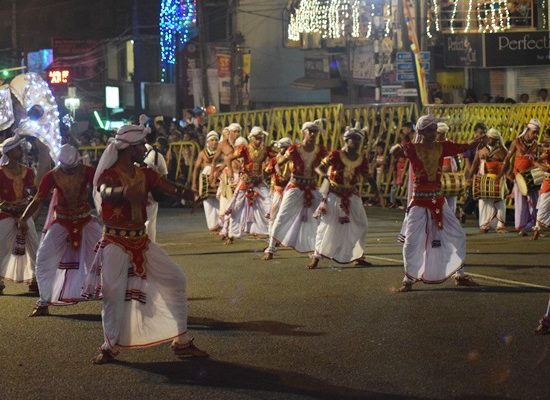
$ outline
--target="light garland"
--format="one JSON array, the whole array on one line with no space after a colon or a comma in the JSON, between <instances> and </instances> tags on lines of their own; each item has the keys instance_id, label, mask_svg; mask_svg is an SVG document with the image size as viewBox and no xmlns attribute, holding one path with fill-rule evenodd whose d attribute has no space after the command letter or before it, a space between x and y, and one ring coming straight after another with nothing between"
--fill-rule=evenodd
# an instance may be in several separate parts
<instances>
[{"instance_id":1,"label":"light garland","mask_svg":"<svg viewBox=\"0 0 550 400\"><path fill-rule=\"evenodd\" d=\"M14 118L13 107L11 99L11 93L8 85L4 85L0 87L0 130L4 130L11 126L14 122Z\"/></svg>"},{"instance_id":2,"label":"light garland","mask_svg":"<svg viewBox=\"0 0 550 400\"><path fill-rule=\"evenodd\" d=\"M289 40L300 41L300 33L318 33L324 39L339 39L344 37L348 34L354 38L358 38L362 36L369 38L373 32L373 23L376 8L374 3L361 0L302 0L298 5L290 11L289 20L289 24L287 30ZM387 7L388 20L392 17L390 9L386 4L391 4L391 0L384 0L382 7ZM384 25L384 32L386 36L389 34L391 21L387 21ZM366 6L367 10L362 11ZM363 17L366 14L368 18Z\"/></svg>"},{"instance_id":3,"label":"light garland","mask_svg":"<svg viewBox=\"0 0 550 400\"><path fill-rule=\"evenodd\" d=\"M49 147L52 159L56 162L61 146L61 139L59 125L59 114L57 105L54 97L47 83L37 73L26 73L28 74L18 75L11 81L10 86L11 91L16 97L27 111L34 106L40 106L43 113L38 119L32 120L28 117L22 119L16 129L21 135L34 136L38 138Z\"/></svg>"},{"instance_id":4,"label":"light garland","mask_svg":"<svg viewBox=\"0 0 550 400\"><path fill-rule=\"evenodd\" d=\"M195 36L196 18L196 0L163 0L161 3L159 20L162 75L161 81L165 80L168 65L174 65L176 62L176 41L183 45L189 41Z\"/></svg>"},{"instance_id":5,"label":"light garland","mask_svg":"<svg viewBox=\"0 0 550 400\"><path fill-rule=\"evenodd\" d=\"M478 32L485 33L489 32L493 33L510 29L510 16L508 6L506 0L468 0L467 9L465 18L466 22L465 26L462 32L467 33L473 28L472 19L473 7L476 7L477 19L477 28ZM457 19L457 14L463 15L464 11L457 11L465 8L461 3L462 0L455 0L450 21L450 33L455 34L455 22ZM433 7L435 14L435 18L439 18L440 8L437 0L433 0ZM434 19L437 30L438 22ZM429 21L429 10L427 20ZM545 2L549 0L542 0Z\"/></svg>"}]
</instances>

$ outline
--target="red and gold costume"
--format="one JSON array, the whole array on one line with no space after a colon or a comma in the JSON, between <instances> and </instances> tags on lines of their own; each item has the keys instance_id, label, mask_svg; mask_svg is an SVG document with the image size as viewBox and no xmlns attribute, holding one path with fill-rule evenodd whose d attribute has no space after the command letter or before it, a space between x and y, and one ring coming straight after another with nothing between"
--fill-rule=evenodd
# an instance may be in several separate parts
<instances>
[{"instance_id":1,"label":"red and gold costume","mask_svg":"<svg viewBox=\"0 0 550 400\"><path fill-rule=\"evenodd\" d=\"M63 172L60 168L56 168L50 171L42 178L36 197L39 200L43 200L51 193L53 189L57 189L57 203L55 207L55 211L53 223L57 223L63 226L68 232L71 244L75 250L80 247L82 235L82 229L86 223L90 221L91 217L90 213L91 209L88 200L88 195L87 186L93 184L93 180L95 169L89 166L80 165L76 173L70 174Z\"/></svg>"},{"instance_id":2,"label":"red and gold costume","mask_svg":"<svg viewBox=\"0 0 550 400\"><path fill-rule=\"evenodd\" d=\"M285 154L290 163L291 177L288 188L300 188L304 193L304 207L311 207L313 196L313 191L315 191L317 186L316 183L317 177L315 173L315 168L319 166L321 162L327 155L327 150L322 146L316 144L312 152L305 151L303 144L291 145Z\"/></svg>"},{"instance_id":3,"label":"red and gold costume","mask_svg":"<svg viewBox=\"0 0 550 400\"><path fill-rule=\"evenodd\" d=\"M529 143L523 140L524 139L520 137L515 140L516 148L516 152L514 160L514 173L522 173L529 170L533 168L535 159L537 155L538 149L538 145L535 139Z\"/></svg>"},{"instance_id":4,"label":"red and gold costume","mask_svg":"<svg viewBox=\"0 0 550 400\"><path fill-rule=\"evenodd\" d=\"M34 188L34 182L35 176L32 170L26 166L20 165L21 169L21 173L17 175L12 174L8 169L0 166L0 219L12 217L16 218L20 217L31 199L30 195Z\"/></svg>"},{"instance_id":5,"label":"red and gold costume","mask_svg":"<svg viewBox=\"0 0 550 400\"><path fill-rule=\"evenodd\" d=\"M463 152L468 148L469 145L459 144L449 141L434 143L431 147L421 143L415 144L411 143L405 144L406 155L409 160L414 171L413 188L413 196L412 205L422 207L429 209L433 217L440 229L443 227L442 216L443 204L445 200L441 193L441 178L443 162L445 157L451 157Z\"/></svg>"},{"instance_id":6,"label":"red and gold costume","mask_svg":"<svg viewBox=\"0 0 550 400\"><path fill-rule=\"evenodd\" d=\"M120 247L130 255L130 259L134 269L134 273L138 276L144 276L146 272L144 268L144 254L147 249L149 240L145 232L145 222L147 218L146 208L148 199L146 195L158 186L161 181L160 175L151 169L143 167L134 169L136 174L132 177L127 175L116 165L104 171L97 184L111 187L130 186L138 184L143 188L144 197L132 203L127 197L117 201L103 200L102 205L101 216L105 224L105 230L101 245L114 244Z\"/></svg>"}]
</instances>

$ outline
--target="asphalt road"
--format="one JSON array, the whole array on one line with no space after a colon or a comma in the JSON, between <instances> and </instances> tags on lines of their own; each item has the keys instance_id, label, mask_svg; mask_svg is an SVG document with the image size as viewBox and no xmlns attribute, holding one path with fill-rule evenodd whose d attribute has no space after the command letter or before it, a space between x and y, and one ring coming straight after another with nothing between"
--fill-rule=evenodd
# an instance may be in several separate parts
<instances>
[{"instance_id":1,"label":"asphalt road","mask_svg":"<svg viewBox=\"0 0 550 400\"><path fill-rule=\"evenodd\" d=\"M28 296L24 285L9 284L0 302L0 399L345 399L550 399L549 369L550 337L533 336L533 329L545 309L550 289L550 236L533 243L512 233L479 235L473 220L465 224L468 235L467 269L483 286L476 288L455 288L452 282L436 285L416 285L411 293L394 294L391 289L399 286L402 277L401 248L395 241L402 219L402 211L368 207L370 230L366 250L373 267L357 268L322 261L319 270L305 270L306 258L290 250L280 250L275 259L267 263L260 259L265 242L254 238L240 239L228 247L206 229L202 213L192 214L182 209L161 209L159 220L159 243L182 267L188 277L189 325L197 345L212 354L210 360L178 361L166 345L140 350L124 350L113 365L94 366L89 362L103 340L99 301L51 309L53 317L27 318L36 299Z\"/></svg>"}]
</instances>

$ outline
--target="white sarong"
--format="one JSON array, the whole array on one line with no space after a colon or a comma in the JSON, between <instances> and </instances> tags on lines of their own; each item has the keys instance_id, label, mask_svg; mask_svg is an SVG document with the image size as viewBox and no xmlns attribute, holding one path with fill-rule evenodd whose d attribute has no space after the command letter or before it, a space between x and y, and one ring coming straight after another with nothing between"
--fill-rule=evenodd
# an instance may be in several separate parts
<instances>
[{"instance_id":1,"label":"white sarong","mask_svg":"<svg viewBox=\"0 0 550 400\"><path fill-rule=\"evenodd\" d=\"M514 197L515 225L515 229L528 231L535 225L537 217L537 212L536 207L538 199L538 192L534 191L529 192L527 196L523 196L517 186L515 182L513 191Z\"/></svg>"},{"instance_id":2,"label":"white sarong","mask_svg":"<svg viewBox=\"0 0 550 400\"><path fill-rule=\"evenodd\" d=\"M540 194L537 205L537 224L540 228L549 229L550 227L550 192Z\"/></svg>"},{"instance_id":3,"label":"white sarong","mask_svg":"<svg viewBox=\"0 0 550 400\"><path fill-rule=\"evenodd\" d=\"M146 231L148 236L151 241L156 242L157 230L157 219L159 206L157 200L156 202L149 192L147 207L146 205L147 220L145 224Z\"/></svg>"},{"instance_id":4,"label":"white sarong","mask_svg":"<svg viewBox=\"0 0 550 400\"><path fill-rule=\"evenodd\" d=\"M93 216L90 221L83 226L80 247L75 250L68 239L68 230L56 222L50 226L41 243L37 253L36 270L36 277L39 288L40 298L37 303L40 306L71 304L75 302L87 300L82 295L86 277L91 268L95 255L95 248L102 235L102 227Z\"/></svg>"},{"instance_id":5,"label":"white sarong","mask_svg":"<svg viewBox=\"0 0 550 400\"><path fill-rule=\"evenodd\" d=\"M116 244L108 244L99 250L94 261L93 267L86 281L84 296L92 298L103 297L102 316L105 341L101 348L110 350L116 346L125 347L148 347L176 339L182 342L187 342L191 339L187 330L187 311L186 278L182 271L156 243L149 241L145 254L145 264L146 278L134 275L129 254Z\"/></svg>"},{"instance_id":6,"label":"white sarong","mask_svg":"<svg viewBox=\"0 0 550 400\"><path fill-rule=\"evenodd\" d=\"M489 199L479 199L478 203L479 207L479 227L482 229L487 230L503 228L505 227L506 215L506 204L505 200Z\"/></svg>"},{"instance_id":7,"label":"white sarong","mask_svg":"<svg viewBox=\"0 0 550 400\"><path fill-rule=\"evenodd\" d=\"M214 231L218 229L221 224L220 220L219 207L219 200L214 197L208 197L203 200L203 205L207 226L210 231Z\"/></svg>"},{"instance_id":8,"label":"white sarong","mask_svg":"<svg viewBox=\"0 0 550 400\"><path fill-rule=\"evenodd\" d=\"M350 197L349 214L349 222L345 223L339 222L343 212L340 207L341 203L340 197L329 191L326 204L327 213L320 217L320 222L316 232L315 255L317 258L322 256L343 264L359 259L364 255L364 246L367 238L368 226L367 216L362 202L360 197L354 194Z\"/></svg>"},{"instance_id":9,"label":"white sarong","mask_svg":"<svg viewBox=\"0 0 550 400\"><path fill-rule=\"evenodd\" d=\"M426 283L441 283L461 269L465 258L465 235L458 220L445 201L443 207L443 229L439 229L431 214L429 209L417 206L411 206L405 218L405 225L403 254L405 274L412 281L422 280Z\"/></svg>"},{"instance_id":10,"label":"white sarong","mask_svg":"<svg viewBox=\"0 0 550 400\"><path fill-rule=\"evenodd\" d=\"M321 200L321 196L318 190L312 191L312 202L311 206L306 208L304 205L304 191L299 188L295 187L284 190L282 202L272 227L271 232L270 244L266 251L273 253L276 251L275 245L277 241L286 247L291 247L300 253L315 251L315 241L317 229L319 225L319 219L314 218L313 214L319 205Z\"/></svg>"},{"instance_id":11,"label":"white sarong","mask_svg":"<svg viewBox=\"0 0 550 400\"><path fill-rule=\"evenodd\" d=\"M13 250L16 244L17 230L15 218L9 217L0 220L0 280L5 279L20 283L22 282L31 283L35 275L35 265L36 253L39 243L33 219L27 221L28 230L25 236L25 255L14 255Z\"/></svg>"},{"instance_id":12,"label":"white sarong","mask_svg":"<svg viewBox=\"0 0 550 400\"><path fill-rule=\"evenodd\" d=\"M231 211L228 230L228 236L232 238L238 238L245 234L269 235L269 220L267 218L271 208L271 199L268 188L265 184L261 183L252 188L256 193L254 201L250 204L250 200L247 198L248 190L237 190L234 195L228 210Z\"/></svg>"}]
</instances>

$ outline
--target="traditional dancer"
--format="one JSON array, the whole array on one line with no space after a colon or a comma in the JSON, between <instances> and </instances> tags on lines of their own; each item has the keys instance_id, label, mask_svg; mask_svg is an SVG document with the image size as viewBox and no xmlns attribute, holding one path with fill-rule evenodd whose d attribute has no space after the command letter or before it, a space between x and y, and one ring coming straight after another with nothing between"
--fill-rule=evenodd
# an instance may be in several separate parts
<instances>
[{"instance_id":1,"label":"traditional dancer","mask_svg":"<svg viewBox=\"0 0 550 400\"><path fill-rule=\"evenodd\" d=\"M426 115L419 118L417 125L417 130L422 142L406 144L405 153L414 172L414 188L412 201L409 205L405 223L403 252L405 275L402 286L396 291L405 292L412 290L413 283L420 281L427 283L441 283L455 273L455 283L459 286L472 286L477 285L472 279L464 274L463 265L465 254L465 235L459 222L441 194L441 175L444 156L452 156L478 146L483 138L470 144L457 144L450 141L436 142L437 120L431 115Z\"/></svg>"},{"instance_id":2,"label":"traditional dancer","mask_svg":"<svg viewBox=\"0 0 550 400\"><path fill-rule=\"evenodd\" d=\"M119 129L113 142L105 150L99 162L94 178L94 186L102 196L101 215L105 225L104 231L92 269L87 279L84 294L92 298L103 296L102 318L105 340L98 355L91 361L97 365L111 361L118 354L117 347L144 347L172 341L171 348L178 357L204 357L208 355L193 345L193 340L187 329L187 308L186 279L182 271L156 243L150 241L145 231L146 207L149 191L156 190L182 198L185 190L168 182L151 169L136 167L133 163L142 161L145 153L145 137L144 128L136 125L126 125Z\"/></svg>"},{"instance_id":3,"label":"traditional dancer","mask_svg":"<svg viewBox=\"0 0 550 400\"><path fill-rule=\"evenodd\" d=\"M507 156L504 161L503 171L498 176L499 179L506 172L508 179L513 180L516 174L527 174L533 167L538 154L538 149L537 136L540 129L540 122L535 118L533 118L519 137L513 140ZM536 222L536 208L538 197L538 188L530 189L527 195L523 195L518 186L517 182L514 182L514 200L515 222L515 228L520 236L527 236L527 232L533 228ZM513 176L508 173L509 164L512 157L514 157Z\"/></svg>"},{"instance_id":4,"label":"traditional dancer","mask_svg":"<svg viewBox=\"0 0 550 400\"><path fill-rule=\"evenodd\" d=\"M278 164L278 168L284 168L290 166L291 176L290 180L284 191L281 206L273 224L269 244L265 251L264 260L271 260L276 251L276 245L279 241L284 247L291 247L300 252L312 252L315 248L315 237L319 221L313 215L321 200L321 196L317 188L317 178L316 169L327 153L324 147L316 143L320 128L315 122L305 122L302 127L303 141L299 144L290 146Z\"/></svg>"},{"instance_id":5,"label":"traditional dancer","mask_svg":"<svg viewBox=\"0 0 550 400\"><path fill-rule=\"evenodd\" d=\"M0 159L0 296L5 288L4 278L15 282L23 282L29 285L29 291L38 291L35 278L35 262L38 240L33 220L29 220L26 226L18 224L19 219L32 198L32 196L36 190L34 181L35 176L32 170L21 163L23 156L22 144L25 138L16 135L5 140L1 146L2 157Z\"/></svg>"},{"instance_id":6,"label":"traditional dancer","mask_svg":"<svg viewBox=\"0 0 550 400\"><path fill-rule=\"evenodd\" d=\"M216 197L218 187L217 182L211 185L209 179L215 166L212 165L212 160L217 150L219 137L216 131L210 131L207 135L205 148L200 152L194 165L193 174L192 189L195 195L195 200L202 200L208 229L215 233L221 226L219 211L219 201ZM202 188L203 192L199 194L198 183L201 183L200 187Z\"/></svg>"},{"instance_id":7,"label":"traditional dancer","mask_svg":"<svg viewBox=\"0 0 550 400\"><path fill-rule=\"evenodd\" d=\"M486 145L477 151L471 169L468 174L470 179L475 173L486 176L493 176L494 178L502 172L504 161L508 152L503 142L499 130L492 128L486 133L487 141ZM499 233L505 233L506 207L505 199L501 199L479 198L479 225L481 233L487 233L492 229Z\"/></svg>"},{"instance_id":8,"label":"traditional dancer","mask_svg":"<svg viewBox=\"0 0 550 400\"><path fill-rule=\"evenodd\" d=\"M232 164L233 175L228 175L228 169L223 167L217 168L213 168L209 183L213 186L217 185L219 180L218 193L220 218L223 226L219 233L221 237L225 240L227 236L227 226L229 222L226 212L228 207L231 202L238 179L238 163ZM240 137L242 129L240 125L236 123L232 123L223 131L227 131L227 136L220 142L211 162L211 166L216 166L220 163L224 162L225 158L233 154L236 147L236 140Z\"/></svg>"},{"instance_id":9,"label":"traditional dancer","mask_svg":"<svg viewBox=\"0 0 550 400\"><path fill-rule=\"evenodd\" d=\"M312 269L317 267L322 256L343 264L353 262L354 265L371 265L364 258L364 247L367 236L368 222L364 206L357 190L357 185L362 177L369 182L374 193L383 208L385 204L384 198L380 194L375 181L369 173L368 153L360 151L364 135L362 131L352 128L343 133L345 146L340 150L333 151L323 159L317 170L318 174L328 179L329 189L315 213L321 219L316 234L315 251L307 268Z\"/></svg>"},{"instance_id":10,"label":"traditional dancer","mask_svg":"<svg viewBox=\"0 0 550 400\"><path fill-rule=\"evenodd\" d=\"M144 162L145 166L155 171L162 177L167 178L168 172L166 161L164 157L155 146L157 139L157 131L151 131L149 128L145 128L146 136L146 145L145 143L146 151ZM151 241L156 242L157 230L157 219L159 206L158 202L150 192L147 207L147 220L145 224L148 237Z\"/></svg>"},{"instance_id":11,"label":"traditional dancer","mask_svg":"<svg viewBox=\"0 0 550 400\"><path fill-rule=\"evenodd\" d=\"M534 228L533 227L534 233L533 240L537 240L541 234L541 231L550 229L550 130L546 130L543 138L541 155L535 165L544 171L544 179L541 188L537 206L537 222Z\"/></svg>"},{"instance_id":12,"label":"traditional dancer","mask_svg":"<svg viewBox=\"0 0 550 400\"><path fill-rule=\"evenodd\" d=\"M449 156L443 158L442 173L454 173L458 171L458 166L454 157L455 156ZM436 140L439 142L443 142L447 140L447 135L449 128L447 124L440 121L437 125L437 133ZM448 205L451 210L455 213L457 204L457 196L456 195L452 196L446 196L445 198Z\"/></svg>"},{"instance_id":13,"label":"traditional dancer","mask_svg":"<svg viewBox=\"0 0 550 400\"><path fill-rule=\"evenodd\" d=\"M249 142L248 146L244 145L238 146L233 154L225 158L225 162L228 176L233 176L232 162L237 159L242 159L240 178L231 202L226 212L230 217L226 244L231 244L235 238L241 237L244 233L248 234L269 235L269 224L268 217L271 206L271 200L269 194L269 190L264 181L263 172L264 162L273 156L272 149L263 143L268 133L258 126L252 128L248 136Z\"/></svg>"},{"instance_id":14,"label":"traditional dancer","mask_svg":"<svg viewBox=\"0 0 550 400\"><path fill-rule=\"evenodd\" d=\"M49 213L44 230L45 234L38 249L36 263L36 273L40 296L33 311L30 316L38 316L49 315L48 306L72 304L86 299L81 295L86 276L90 269L95 256L95 247L101 236L102 229L96 218L90 215L91 210L88 200L88 185L92 185L95 168L82 165L78 150L69 144L61 146L59 154L59 166L49 172L42 178L38 191L20 219L20 226L27 227L28 222L39 209L42 202L53 192Z\"/></svg>"},{"instance_id":15,"label":"traditional dancer","mask_svg":"<svg viewBox=\"0 0 550 400\"><path fill-rule=\"evenodd\" d=\"M390 208L404 208L400 200L397 199L398 193L405 182L405 177L407 166L407 161L403 150L405 145L411 141L410 132L402 128L399 134L399 142L390 148L390 155L392 158L390 166L390 170L392 173L392 183L390 191Z\"/></svg>"},{"instance_id":16,"label":"traditional dancer","mask_svg":"<svg viewBox=\"0 0 550 400\"><path fill-rule=\"evenodd\" d=\"M273 223L279 211L285 188L289 181L290 177L290 170L287 165L281 169L278 165L279 161L283 158L287 150L292 144L292 139L285 137L276 142L275 146L279 151L268 163L265 169L266 173L271 176L270 182L271 208L269 215L269 230L271 235Z\"/></svg>"}]
</instances>

